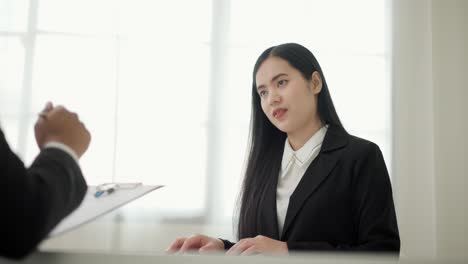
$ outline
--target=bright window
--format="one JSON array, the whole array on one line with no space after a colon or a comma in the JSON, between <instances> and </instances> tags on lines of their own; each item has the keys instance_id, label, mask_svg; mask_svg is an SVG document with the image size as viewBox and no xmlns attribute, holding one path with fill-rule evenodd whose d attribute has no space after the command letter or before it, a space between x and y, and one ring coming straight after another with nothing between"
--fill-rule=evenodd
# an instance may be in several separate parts
<instances>
[{"instance_id":1,"label":"bright window","mask_svg":"<svg viewBox=\"0 0 468 264\"><path fill-rule=\"evenodd\" d=\"M389 0L287 0L179 0L175 1L45 0L0 0L0 71L5 74L0 75L0 122L12 146L29 165L37 152L32 129L38 113L48 99L78 112L93 135L91 147L81 161L89 185L112 181L141 181L147 184L164 184L173 189L170 206L163 202L145 200L137 205L159 211L169 216L196 217L203 215L230 222L239 186L245 158L250 115L250 96L252 67L257 57L267 47L286 42L298 42L312 50L321 64L339 115L349 132L376 142L381 147L389 169L391 164L391 114L389 27Z\"/></svg>"}]
</instances>

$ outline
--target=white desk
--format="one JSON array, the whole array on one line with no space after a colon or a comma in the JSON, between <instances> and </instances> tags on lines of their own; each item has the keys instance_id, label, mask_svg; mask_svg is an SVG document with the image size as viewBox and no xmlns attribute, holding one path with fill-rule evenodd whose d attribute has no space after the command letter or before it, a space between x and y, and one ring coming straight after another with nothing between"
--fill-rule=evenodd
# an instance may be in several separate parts
<instances>
[{"instance_id":1,"label":"white desk","mask_svg":"<svg viewBox=\"0 0 468 264\"><path fill-rule=\"evenodd\" d=\"M53 264L57 263L66 264L81 264L85 263L114 264L121 264L125 263L138 264L170 263L173 264L185 263L196 264L217 264L221 263L226 264L236 264L240 263L245 264L278 264L282 263L297 264L352 264L356 263L365 264L383 264L398 263L395 258L389 258L372 256L342 255L325 255L321 254L309 255L301 255L285 257L258 256L248 257L238 257L214 255L194 255L176 256L143 254L126 254L122 253L116 254L90 253L38 252L19 263L27 264L31 263L38 264L44 263ZM399 263L407 263L411 264L422 263L438 263L429 261L400 261ZM0 259L0 264L10 264L18 262L8 260Z\"/></svg>"},{"instance_id":2,"label":"white desk","mask_svg":"<svg viewBox=\"0 0 468 264\"><path fill-rule=\"evenodd\" d=\"M322 254L296 255L285 257L258 256L242 257L238 257L214 255L195 255L175 256L148 254L119 253L117 254L76 252L72 253L60 252L37 252L30 256L24 260L18 262L4 259L0 259L0 264L11 264L15 263L32 264L59 264L86 264L90 263L105 264L158 264L162 263L175 264L220 264L282 264L286 263L291 264L371 264L391 264L395 263L408 264L430 264L463 263L467 263L466 260L444 259L431 260L429 259L406 259L402 258L398 259L381 256L357 255L350 255L342 254L338 255Z\"/></svg>"},{"instance_id":3,"label":"white desk","mask_svg":"<svg viewBox=\"0 0 468 264\"><path fill-rule=\"evenodd\" d=\"M21 263L49 264L60 263L66 264L83 263L115 264L126 263L136 264L141 263L199 263L208 264L213 263L220 264L240 263L271 264L281 263L298 264L304 263L315 264L351 264L355 263L374 264L403 263L414 264L425 263L466 263L466 260L448 260L408 259L402 258L398 259L372 255L341 255L321 254L294 255L287 257L268 257L264 256L246 257L231 257L220 255L201 256L196 254L180 256L173 256L165 255L164 251L176 237L189 235L195 233L201 233L217 237L232 239L232 223L188 224L176 221L164 221L164 215L157 216L161 218L141 220L119 216L120 210L58 237L44 241L40 246L39 251L19 262L4 259L0 258L0 264Z\"/></svg>"}]
</instances>

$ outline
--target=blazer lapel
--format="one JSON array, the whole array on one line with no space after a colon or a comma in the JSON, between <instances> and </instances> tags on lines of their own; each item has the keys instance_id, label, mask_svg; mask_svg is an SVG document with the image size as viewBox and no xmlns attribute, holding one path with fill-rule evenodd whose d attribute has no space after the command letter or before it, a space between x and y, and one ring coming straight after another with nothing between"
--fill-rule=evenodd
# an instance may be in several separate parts
<instances>
[{"instance_id":1,"label":"blazer lapel","mask_svg":"<svg viewBox=\"0 0 468 264\"><path fill-rule=\"evenodd\" d=\"M319 154L306 171L304 175L290 198L282 234L281 235L281 240L283 240L285 234L305 202L309 196L313 194L320 185L327 177L335 166L339 158L336 152L334 151L343 147L348 143L348 134L342 129L332 125L331 124L324 139L321 150Z\"/></svg>"}]
</instances>

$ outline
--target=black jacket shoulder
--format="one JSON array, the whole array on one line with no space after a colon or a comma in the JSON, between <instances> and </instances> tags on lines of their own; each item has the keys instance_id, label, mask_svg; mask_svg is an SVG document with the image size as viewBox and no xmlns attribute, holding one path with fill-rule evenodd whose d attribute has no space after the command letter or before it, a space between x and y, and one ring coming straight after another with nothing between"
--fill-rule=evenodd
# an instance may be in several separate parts
<instances>
[{"instance_id":1,"label":"black jacket shoulder","mask_svg":"<svg viewBox=\"0 0 468 264\"><path fill-rule=\"evenodd\" d=\"M25 168L23 163L11 150L1 130L0 131L0 183L3 189L0 193L0 212L7 212L0 217L0 256L12 258L21 258L34 251L37 246L61 220L79 206L87 190L87 186L79 166L72 157L60 149L50 148L42 150L29 168Z\"/></svg>"}]
</instances>

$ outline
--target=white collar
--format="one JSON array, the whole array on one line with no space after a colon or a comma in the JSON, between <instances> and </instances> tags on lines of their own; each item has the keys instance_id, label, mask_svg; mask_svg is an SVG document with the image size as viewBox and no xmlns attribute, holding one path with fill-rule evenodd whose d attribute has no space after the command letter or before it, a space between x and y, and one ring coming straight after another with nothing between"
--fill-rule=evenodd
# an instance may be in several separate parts
<instances>
[{"instance_id":1,"label":"white collar","mask_svg":"<svg viewBox=\"0 0 468 264\"><path fill-rule=\"evenodd\" d=\"M328 124L319 129L300 149L296 151L293 150L287 138L286 138L281 167L282 172L286 171L290 163L295 159L296 164L301 167L308 163L312 157L315 150L321 146L325 136L328 129Z\"/></svg>"}]
</instances>

